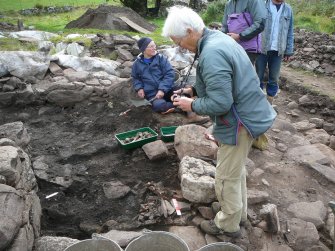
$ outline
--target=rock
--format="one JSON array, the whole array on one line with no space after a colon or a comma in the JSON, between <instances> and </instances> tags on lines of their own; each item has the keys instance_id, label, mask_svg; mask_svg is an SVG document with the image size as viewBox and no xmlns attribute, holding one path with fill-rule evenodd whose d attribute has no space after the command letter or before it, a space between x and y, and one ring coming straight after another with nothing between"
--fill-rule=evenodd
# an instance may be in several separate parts
<instances>
[{"instance_id":1,"label":"rock","mask_svg":"<svg viewBox=\"0 0 335 251\"><path fill-rule=\"evenodd\" d=\"M290 102L287 106L289 109L294 110L292 109L296 109L300 106L294 101Z\"/></svg>"},{"instance_id":2,"label":"rock","mask_svg":"<svg viewBox=\"0 0 335 251\"><path fill-rule=\"evenodd\" d=\"M123 182L117 181L109 181L111 182L107 182L103 183L103 188L105 196L109 199L118 199L123 197L129 193L131 189L127 186L122 183Z\"/></svg>"},{"instance_id":3,"label":"rock","mask_svg":"<svg viewBox=\"0 0 335 251\"><path fill-rule=\"evenodd\" d=\"M118 62L102 58L83 56L85 57L78 57L70 55L59 55L54 59L59 61L57 61L58 66L59 65L66 68L72 68L78 71L96 72L103 71L107 72L109 74L113 75L117 75L116 70L116 69L120 64Z\"/></svg>"},{"instance_id":4,"label":"rock","mask_svg":"<svg viewBox=\"0 0 335 251\"><path fill-rule=\"evenodd\" d=\"M69 55L75 56L80 57L78 56L83 56L85 49L85 47L78 44L79 43L73 42L68 45L67 45L66 49L66 53Z\"/></svg>"},{"instance_id":5,"label":"rock","mask_svg":"<svg viewBox=\"0 0 335 251\"><path fill-rule=\"evenodd\" d=\"M319 129L323 127L324 119L316 118L311 118L310 117L309 122L314 124L317 126L315 127Z\"/></svg>"},{"instance_id":6,"label":"rock","mask_svg":"<svg viewBox=\"0 0 335 251\"><path fill-rule=\"evenodd\" d=\"M9 33L9 37L16 38L30 38L34 39L38 41L46 41L51 39L52 38L57 37L57 35L49 32L32 30L23 30L25 31L11 32Z\"/></svg>"},{"instance_id":7,"label":"rock","mask_svg":"<svg viewBox=\"0 0 335 251\"><path fill-rule=\"evenodd\" d=\"M285 144L281 143L277 143L276 145L276 149L280 151L281 152L286 152L288 148Z\"/></svg>"},{"instance_id":8,"label":"rock","mask_svg":"<svg viewBox=\"0 0 335 251\"><path fill-rule=\"evenodd\" d=\"M206 162L189 156L186 156L181 160L178 174L181 181L181 187L182 193L184 198L192 202L201 203L210 203L216 199L214 184L215 167L211 165Z\"/></svg>"},{"instance_id":9,"label":"rock","mask_svg":"<svg viewBox=\"0 0 335 251\"><path fill-rule=\"evenodd\" d=\"M168 232L169 232L176 235L184 241L185 241L190 250L197 250L206 245L206 242L203 234L199 228L191 226L171 226L173 227L169 227Z\"/></svg>"},{"instance_id":10,"label":"rock","mask_svg":"<svg viewBox=\"0 0 335 251\"><path fill-rule=\"evenodd\" d=\"M75 71L72 69L66 69L68 70L64 70L64 76L71 82L86 82L90 77L90 73L86 71Z\"/></svg>"},{"instance_id":11,"label":"rock","mask_svg":"<svg viewBox=\"0 0 335 251\"><path fill-rule=\"evenodd\" d=\"M314 60L313 60L309 62L309 64L313 69L313 70L321 65L320 64L318 61Z\"/></svg>"},{"instance_id":12,"label":"rock","mask_svg":"<svg viewBox=\"0 0 335 251\"><path fill-rule=\"evenodd\" d=\"M290 205L287 210L294 215L295 218L298 218L304 220L304 221L313 223L316 227L318 229L324 226L325 222L324 223L326 216L327 211L323 203L324 202L318 201L314 202L303 202L295 203Z\"/></svg>"},{"instance_id":13,"label":"rock","mask_svg":"<svg viewBox=\"0 0 335 251\"><path fill-rule=\"evenodd\" d=\"M318 173L322 178L334 183L335 185L335 169L331 167L324 165L316 163L306 163L306 166L312 169Z\"/></svg>"},{"instance_id":14,"label":"rock","mask_svg":"<svg viewBox=\"0 0 335 251\"><path fill-rule=\"evenodd\" d=\"M63 71L56 63L52 62L50 62L49 68L50 72L56 76L61 76L63 75Z\"/></svg>"},{"instance_id":15,"label":"rock","mask_svg":"<svg viewBox=\"0 0 335 251\"><path fill-rule=\"evenodd\" d=\"M18 191L12 187L0 183L0 199L2 215L0 222L0 249L5 250L9 245L18 233L23 223L22 219L24 208L24 199Z\"/></svg>"},{"instance_id":16,"label":"rock","mask_svg":"<svg viewBox=\"0 0 335 251\"><path fill-rule=\"evenodd\" d=\"M329 234L329 236L330 236L333 241L335 237L334 234L334 215L332 211L333 210L329 210L327 219L326 224L326 229Z\"/></svg>"},{"instance_id":17,"label":"rock","mask_svg":"<svg viewBox=\"0 0 335 251\"><path fill-rule=\"evenodd\" d=\"M209 220L214 218L214 216L213 211L211 207L209 207L201 206L197 208L199 212L204 219L208 219Z\"/></svg>"},{"instance_id":18,"label":"rock","mask_svg":"<svg viewBox=\"0 0 335 251\"><path fill-rule=\"evenodd\" d=\"M248 203L249 205L253 205L255 204L264 202L268 200L269 196L268 192L255 190L248 189L247 193L247 197Z\"/></svg>"},{"instance_id":19,"label":"rock","mask_svg":"<svg viewBox=\"0 0 335 251\"><path fill-rule=\"evenodd\" d=\"M288 225L290 230L290 232L288 232L284 233L285 236L289 246L293 248L293 250L301 251L305 251L306 250L312 246L318 243L319 239L318 231L317 230L314 224L299 219L293 218L293 219L288 221Z\"/></svg>"},{"instance_id":20,"label":"rock","mask_svg":"<svg viewBox=\"0 0 335 251\"><path fill-rule=\"evenodd\" d=\"M330 123L326 122L323 124L323 129L328 132L333 132L335 129L335 124L334 123Z\"/></svg>"},{"instance_id":21,"label":"rock","mask_svg":"<svg viewBox=\"0 0 335 251\"><path fill-rule=\"evenodd\" d=\"M300 97L298 101L299 101L299 104L303 106L310 105L313 103L312 99L307 95L303 95L305 96Z\"/></svg>"},{"instance_id":22,"label":"rock","mask_svg":"<svg viewBox=\"0 0 335 251\"><path fill-rule=\"evenodd\" d=\"M296 129L297 131L301 132L313 129L317 126L316 125L309 122L310 121L305 120L304 121L296 122L298 123L293 123L293 125Z\"/></svg>"},{"instance_id":23,"label":"rock","mask_svg":"<svg viewBox=\"0 0 335 251\"><path fill-rule=\"evenodd\" d=\"M15 187L17 183L20 179L21 168L17 168L17 163L20 163L18 150L16 147L10 146L1 146L0 149L0 174L4 176L6 179L8 185Z\"/></svg>"},{"instance_id":24,"label":"rock","mask_svg":"<svg viewBox=\"0 0 335 251\"><path fill-rule=\"evenodd\" d=\"M150 160L154 160L164 158L168 156L168 150L165 144L162 140L156 140L156 141L148 143L142 146L142 148L147 156Z\"/></svg>"},{"instance_id":25,"label":"rock","mask_svg":"<svg viewBox=\"0 0 335 251\"><path fill-rule=\"evenodd\" d=\"M321 161L328 158L327 157L324 153L320 151L316 145L304 145L306 146L301 146L288 149L289 150L285 153L285 157L291 160L301 163L313 163Z\"/></svg>"},{"instance_id":26,"label":"rock","mask_svg":"<svg viewBox=\"0 0 335 251\"><path fill-rule=\"evenodd\" d=\"M184 156L188 156L197 158L198 157L206 157L212 159L216 159L216 154L218 147L214 142L205 138L204 134L206 130L203 126L193 125L188 125L180 126L176 129L175 134L175 148L177 152L179 159L183 159Z\"/></svg>"},{"instance_id":27,"label":"rock","mask_svg":"<svg viewBox=\"0 0 335 251\"><path fill-rule=\"evenodd\" d=\"M112 38L115 44L124 44L133 45L137 42L134 39L124 35L116 34L118 35L113 35Z\"/></svg>"},{"instance_id":28,"label":"rock","mask_svg":"<svg viewBox=\"0 0 335 251\"><path fill-rule=\"evenodd\" d=\"M4 67L10 74L19 78L24 79L32 76L38 79L43 79L49 67L50 61L48 57L43 54L39 52L17 51L5 51L1 53L0 62L1 67ZM29 60L26 59L29 58Z\"/></svg>"},{"instance_id":29,"label":"rock","mask_svg":"<svg viewBox=\"0 0 335 251\"><path fill-rule=\"evenodd\" d=\"M27 132L27 129L24 127L22 122L18 121L19 122L14 122L6 124L0 125L0 132L1 138L8 138L14 141L18 146L25 147L29 144L30 140L30 137Z\"/></svg>"},{"instance_id":30,"label":"rock","mask_svg":"<svg viewBox=\"0 0 335 251\"><path fill-rule=\"evenodd\" d=\"M274 123L272 127L272 129L277 129L281 131L289 131L291 133L296 133L297 131L293 125L287 121L277 118L276 118Z\"/></svg>"},{"instance_id":31,"label":"rock","mask_svg":"<svg viewBox=\"0 0 335 251\"><path fill-rule=\"evenodd\" d=\"M334 151L335 149L335 136L333 135L331 135L330 138L330 142L329 147L333 149Z\"/></svg>"},{"instance_id":32,"label":"rock","mask_svg":"<svg viewBox=\"0 0 335 251\"><path fill-rule=\"evenodd\" d=\"M134 59L133 55L127 50L120 48L117 49L118 57L121 59L125 61L133 61Z\"/></svg>"},{"instance_id":33,"label":"rock","mask_svg":"<svg viewBox=\"0 0 335 251\"><path fill-rule=\"evenodd\" d=\"M328 144L330 140L330 136L325 130L321 129L311 129L313 130L308 130L306 133L305 131L306 137L310 142L311 144L320 143L326 145Z\"/></svg>"},{"instance_id":34,"label":"rock","mask_svg":"<svg viewBox=\"0 0 335 251\"><path fill-rule=\"evenodd\" d=\"M51 102L63 107L74 105L76 103L81 102L87 99L93 92L93 87L89 86L84 86L82 89L78 90L55 90L50 92L46 97L47 101Z\"/></svg>"},{"instance_id":35,"label":"rock","mask_svg":"<svg viewBox=\"0 0 335 251\"><path fill-rule=\"evenodd\" d=\"M262 169L258 168L256 168L250 175L250 177L255 178L257 178L264 174L264 171Z\"/></svg>"}]
</instances>

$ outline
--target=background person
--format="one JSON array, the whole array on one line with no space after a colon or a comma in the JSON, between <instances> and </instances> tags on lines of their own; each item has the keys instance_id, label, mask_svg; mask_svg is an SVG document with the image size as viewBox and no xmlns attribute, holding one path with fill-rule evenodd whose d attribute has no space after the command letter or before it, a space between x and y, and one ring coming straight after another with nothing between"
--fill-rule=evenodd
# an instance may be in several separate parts
<instances>
[{"instance_id":1,"label":"background person","mask_svg":"<svg viewBox=\"0 0 335 251\"><path fill-rule=\"evenodd\" d=\"M200 226L204 232L211 234L223 234L233 237L240 237L240 231L239 222L247 220L247 200L245 163L254 138L262 134L270 128L275 118L276 114L259 87L259 80L253 66L250 62L246 53L231 37L219 31L210 30L206 29L203 21L199 15L187 7L174 6L170 9L164 25L162 35L170 38L178 45L199 55L197 69L196 82L193 88L184 88L184 93L198 98L194 99L183 96L174 97L173 104L185 111L193 111L201 115L209 115L213 122L213 134L219 145L217 157L217 165L215 179L215 190L221 209L216 215L214 221L203 221ZM180 93L179 89L176 93Z\"/></svg>"},{"instance_id":2,"label":"background person","mask_svg":"<svg viewBox=\"0 0 335 251\"><path fill-rule=\"evenodd\" d=\"M170 63L166 57L158 53L154 41L148 37L143 37L137 41L138 46L142 53L137 57L132 67L132 74L133 86L135 90L140 98L146 98L147 100L156 99L151 102L153 111L157 112L166 113L174 110L174 107L170 99L170 98L173 93L173 88L175 76L175 73Z\"/></svg>"},{"instance_id":3,"label":"background person","mask_svg":"<svg viewBox=\"0 0 335 251\"><path fill-rule=\"evenodd\" d=\"M262 52L256 61L256 69L260 82L261 89L265 88L263 81L266 68L268 66L268 82L266 86L266 91L268 99L271 104L279 89L278 84L282 60L287 61L293 55L294 47L293 17L293 13L290 5L284 2L284 0L267 0L266 7L268 16L265 28L262 34Z\"/></svg>"},{"instance_id":4,"label":"background person","mask_svg":"<svg viewBox=\"0 0 335 251\"><path fill-rule=\"evenodd\" d=\"M222 31L229 35L243 47L246 51L252 64L254 64L257 57L261 50L261 36L260 34L264 29L266 21L266 12L264 2L264 0L229 0L226 4L223 17L222 24Z\"/></svg>"}]
</instances>

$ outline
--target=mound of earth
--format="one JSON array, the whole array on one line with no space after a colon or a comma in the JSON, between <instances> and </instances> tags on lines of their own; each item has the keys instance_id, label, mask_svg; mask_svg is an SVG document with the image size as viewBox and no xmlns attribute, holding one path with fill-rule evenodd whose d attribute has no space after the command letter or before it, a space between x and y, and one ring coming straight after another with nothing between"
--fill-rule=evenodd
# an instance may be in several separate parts
<instances>
[{"instance_id":1,"label":"mound of earth","mask_svg":"<svg viewBox=\"0 0 335 251\"><path fill-rule=\"evenodd\" d=\"M126 24L120 17L125 17L129 19L129 20L151 32L155 30L156 26L148 22L138 14L130 8L113 6L102 5L95 9L90 9L86 11L83 15L76 20L74 20L67 24L65 28L91 28L111 30L121 30L132 31L131 27Z\"/></svg>"}]
</instances>

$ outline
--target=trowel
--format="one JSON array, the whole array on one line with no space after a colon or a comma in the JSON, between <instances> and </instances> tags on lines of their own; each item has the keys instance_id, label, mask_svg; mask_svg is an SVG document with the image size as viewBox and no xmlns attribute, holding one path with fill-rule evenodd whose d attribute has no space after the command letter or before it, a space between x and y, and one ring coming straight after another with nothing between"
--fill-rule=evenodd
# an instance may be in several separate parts
<instances>
[{"instance_id":1,"label":"trowel","mask_svg":"<svg viewBox=\"0 0 335 251\"><path fill-rule=\"evenodd\" d=\"M158 98L155 97L149 100L145 99L130 99L130 102L133 106L138 107L150 105L152 104L150 103L156 99Z\"/></svg>"},{"instance_id":2,"label":"trowel","mask_svg":"<svg viewBox=\"0 0 335 251\"><path fill-rule=\"evenodd\" d=\"M145 99L140 99L132 98L129 100L131 104L131 107L138 107L152 105L151 102L157 99L156 97L153 98L149 100ZM131 111L132 108L130 108L125 111L120 113L119 116L127 115L127 113Z\"/></svg>"}]
</instances>

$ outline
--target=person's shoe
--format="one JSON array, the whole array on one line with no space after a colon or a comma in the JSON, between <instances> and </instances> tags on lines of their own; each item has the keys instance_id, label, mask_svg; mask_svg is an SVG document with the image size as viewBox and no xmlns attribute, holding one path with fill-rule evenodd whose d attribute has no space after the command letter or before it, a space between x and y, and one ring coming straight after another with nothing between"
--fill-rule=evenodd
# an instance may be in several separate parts
<instances>
[{"instance_id":1,"label":"person's shoe","mask_svg":"<svg viewBox=\"0 0 335 251\"><path fill-rule=\"evenodd\" d=\"M175 112L175 108L171 108L166 111L164 112L161 112L162 116L163 115Z\"/></svg>"},{"instance_id":2,"label":"person's shoe","mask_svg":"<svg viewBox=\"0 0 335 251\"><path fill-rule=\"evenodd\" d=\"M238 238L241 236L241 232L240 231L232 232L226 232L223 230L217 227L213 220L205 220L201 222L200 227L205 233L213 235L226 235L227 237Z\"/></svg>"},{"instance_id":3,"label":"person's shoe","mask_svg":"<svg viewBox=\"0 0 335 251\"><path fill-rule=\"evenodd\" d=\"M194 123L200 125L204 124L210 121L210 118L207 116L203 116L197 115L197 114L193 112L189 112L188 114L187 112L187 123Z\"/></svg>"},{"instance_id":4,"label":"person's shoe","mask_svg":"<svg viewBox=\"0 0 335 251\"><path fill-rule=\"evenodd\" d=\"M205 220L201 222L200 227L205 233L213 235L218 235L223 234L224 231L216 226L216 225L213 220Z\"/></svg>"},{"instance_id":5,"label":"person's shoe","mask_svg":"<svg viewBox=\"0 0 335 251\"><path fill-rule=\"evenodd\" d=\"M216 201L212 203L211 206L213 213L215 216L221 209L221 207L219 202Z\"/></svg>"}]
</instances>

